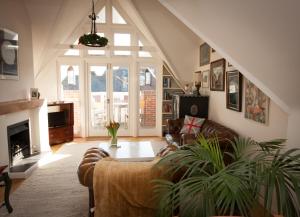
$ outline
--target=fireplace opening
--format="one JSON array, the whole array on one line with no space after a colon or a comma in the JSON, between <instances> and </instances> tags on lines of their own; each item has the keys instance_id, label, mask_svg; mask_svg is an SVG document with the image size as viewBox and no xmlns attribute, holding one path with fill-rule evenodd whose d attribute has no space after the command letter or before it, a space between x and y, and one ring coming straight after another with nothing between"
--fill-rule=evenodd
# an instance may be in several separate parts
<instances>
[{"instance_id":1,"label":"fireplace opening","mask_svg":"<svg viewBox=\"0 0 300 217\"><path fill-rule=\"evenodd\" d=\"M25 121L21 122L11 125L7 127L8 140L9 158L9 163L10 167L12 167L16 165L23 159L27 158L31 156L30 139L29 123L29 119Z\"/></svg>"}]
</instances>

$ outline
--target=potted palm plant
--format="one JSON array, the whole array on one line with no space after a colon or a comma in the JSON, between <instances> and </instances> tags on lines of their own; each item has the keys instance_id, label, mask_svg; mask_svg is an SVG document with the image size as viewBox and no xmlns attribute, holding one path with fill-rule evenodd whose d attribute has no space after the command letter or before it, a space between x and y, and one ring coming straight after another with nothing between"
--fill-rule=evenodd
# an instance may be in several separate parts
<instances>
[{"instance_id":1,"label":"potted palm plant","mask_svg":"<svg viewBox=\"0 0 300 217\"><path fill-rule=\"evenodd\" d=\"M181 217L235 216L258 216L251 214L253 208L262 205L266 213L277 213L286 217L300 217L300 153L298 149L284 150L282 144L285 140L276 140L258 143L251 139L247 138L236 138L231 142L232 148L231 153L222 153L217 138L207 139L200 135L195 144L191 145L187 145L164 157L158 162L157 166L164 166L165 173L172 176L180 174L180 178L176 181L172 181L165 179L154 180L155 191L158 201L158 217L167 217L178 214ZM223 161L225 155L230 156L230 162ZM264 213L262 216L269 216Z\"/></svg>"}]
</instances>

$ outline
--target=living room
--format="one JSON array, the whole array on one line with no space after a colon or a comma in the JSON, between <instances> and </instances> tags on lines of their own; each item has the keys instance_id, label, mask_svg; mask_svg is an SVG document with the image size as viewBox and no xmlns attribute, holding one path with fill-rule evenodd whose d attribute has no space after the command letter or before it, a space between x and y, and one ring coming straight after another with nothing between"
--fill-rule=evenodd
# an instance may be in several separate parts
<instances>
[{"instance_id":1,"label":"living room","mask_svg":"<svg viewBox=\"0 0 300 217\"><path fill-rule=\"evenodd\" d=\"M119 121L118 138L119 142L144 143L151 142L158 145L152 151L158 152L161 144L165 144L164 133L166 129L165 122L173 111L168 108L164 110L165 104L171 104L170 99L165 99L164 91L181 91L190 94L195 89L194 84L201 81L200 95L209 97L208 112L208 119L235 131L238 135L251 138L259 142L275 139L286 139L285 148L299 148L300 99L299 80L296 65L299 46L298 40L300 32L297 24L299 3L294 1L289 4L280 1L252 2L238 3L232 0L226 2L165 0L143 0L109 1L95 0L96 30L101 36L108 38L108 45L104 47L88 47L78 43L79 37L91 31L91 19L87 16L91 15L92 1L68 0L53 1L23 0L0 0L0 28L17 33L17 47L16 76L1 75L0 86L1 91L0 100L0 133L1 137L0 150L0 166L9 164L7 127L29 119L30 133L32 152L43 153L57 153L45 157L41 167L30 172L29 179L36 174L51 178L44 168L52 167L50 173L61 167L60 162L72 167L71 171L76 175L77 166L82 159L84 152L97 143L109 143L109 135L105 125L111 120ZM48 104L57 105L71 100L74 105L74 141L50 147L48 131ZM258 111L246 110L248 93L246 89L259 88L255 94L266 98L263 107L264 120L256 120L246 115ZM239 102L232 110L227 102L230 92L226 85L228 72L240 72L243 78L240 82ZM17 193L39 186L28 184L25 179L11 195L11 203L14 209L11 216L21 216L18 207L30 210L14 196L27 197ZM71 211L70 216L87 216L88 196L85 188L77 184L60 185L62 192L66 187L71 193L78 186L82 187L75 195L79 197L83 193L79 214ZM218 66L222 67L223 84L219 87L212 88L212 73ZM14 110L16 106L6 107L15 100L25 100L26 109L18 111ZM38 207L34 216L46 216L38 200L34 200ZM39 189L41 197L47 201L50 197L59 198L59 194L43 197L44 190ZM171 77L171 86L164 86L164 77ZM83 152L78 153L70 150L77 145ZM6 209L1 207L0 214L7 215ZM143 100L150 94L154 101ZM59 174L57 182L65 177ZM2 48L1 58L5 59L4 52ZM51 209L53 203L44 210Z\"/></svg>"}]
</instances>

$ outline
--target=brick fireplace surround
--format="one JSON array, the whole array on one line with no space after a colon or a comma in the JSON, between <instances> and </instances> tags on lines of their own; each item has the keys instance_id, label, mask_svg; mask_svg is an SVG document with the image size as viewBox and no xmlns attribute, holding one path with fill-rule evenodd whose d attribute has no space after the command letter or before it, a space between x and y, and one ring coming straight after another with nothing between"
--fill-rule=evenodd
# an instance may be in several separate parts
<instances>
[{"instance_id":1,"label":"brick fireplace surround","mask_svg":"<svg viewBox=\"0 0 300 217\"><path fill-rule=\"evenodd\" d=\"M47 102L43 99L38 99L36 100L19 100L4 102L0 102L0 165L9 165L8 137L7 132L7 127L14 124L28 120L29 120L30 142L31 153L38 152L46 152L50 150L48 132Z\"/></svg>"}]
</instances>

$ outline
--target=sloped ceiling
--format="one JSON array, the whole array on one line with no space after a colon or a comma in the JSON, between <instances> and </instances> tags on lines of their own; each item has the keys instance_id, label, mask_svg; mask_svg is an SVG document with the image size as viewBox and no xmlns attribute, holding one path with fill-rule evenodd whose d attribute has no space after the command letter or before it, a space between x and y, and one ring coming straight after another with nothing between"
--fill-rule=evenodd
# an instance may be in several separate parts
<instances>
[{"instance_id":1,"label":"sloped ceiling","mask_svg":"<svg viewBox=\"0 0 300 217\"><path fill-rule=\"evenodd\" d=\"M56 49L57 45L71 42L66 41L83 21L88 21L87 17L91 9L91 0L24 0L32 25L32 30L33 40L35 77L37 77L47 63L57 55L58 49ZM126 2L132 2L137 11L151 33L160 50L163 54L163 60L165 57L179 80L183 83L191 81L195 67L199 61L197 57L199 50L200 38L188 28L163 6L156 0L126 0ZM121 5L126 5L125 0L118 0ZM99 0L95 0L95 5L104 1Z\"/></svg>"},{"instance_id":2,"label":"sloped ceiling","mask_svg":"<svg viewBox=\"0 0 300 217\"><path fill-rule=\"evenodd\" d=\"M70 36L73 32L77 25L78 25L84 20L88 20L87 16L91 9L91 0L24 0L32 25L32 33L33 43L35 76L39 73L48 62L54 57L58 50L56 49L59 44L65 43ZM95 4L97 1L95 0Z\"/></svg>"},{"instance_id":3,"label":"sloped ceiling","mask_svg":"<svg viewBox=\"0 0 300 217\"><path fill-rule=\"evenodd\" d=\"M247 1L229 0L224 1L208 0L161 0L159 1L197 34L207 42L266 93L280 106L289 113L300 108L300 75L299 71L300 29L299 21L300 17L299 9L300 7L300 1L296 0L285 1L279 0L268 0L264 1L258 0Z\"/></svg>"},{"instance_id":4,"label":"sloped ceiling","mask_svg":"<svg viewBox=\"0 0 300 217\"><path fill-rule=\"evenodd\" d=\"M199 46L201 43L201 39L179 20L156 0L132 0L132 1L138 12L141 16L153 36L159 47L165 55L167 59L170 63L182 84L187 82L191 82L193 77L193 72L195 72L197 64L199 64L198 56L199 50Z\"/></svg>"}]
</instances>

